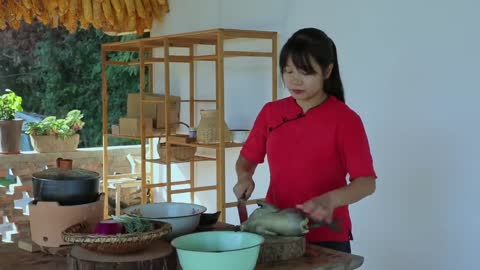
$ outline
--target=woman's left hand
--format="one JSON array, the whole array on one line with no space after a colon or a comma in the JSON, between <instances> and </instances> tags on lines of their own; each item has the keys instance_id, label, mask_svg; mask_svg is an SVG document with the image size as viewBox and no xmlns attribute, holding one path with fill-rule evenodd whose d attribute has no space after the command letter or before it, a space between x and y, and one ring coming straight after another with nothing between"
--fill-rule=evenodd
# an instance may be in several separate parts
<instances>
[{"instance_id":1,"label":"woman's left hand","mask_svg":"<svg viewBox=\"0 0 480 270\"><path fill-rule=\"evenodd\" d=\"M333 195L332 193L327 193L320 196L311 199L300 205L297 205L297 208L301 210L305 213L311 218L318 222L323 221L328 222L326 223L331 223L333 219L333 212L336 206L335 205Z\"/></svg>"}]
</instances>

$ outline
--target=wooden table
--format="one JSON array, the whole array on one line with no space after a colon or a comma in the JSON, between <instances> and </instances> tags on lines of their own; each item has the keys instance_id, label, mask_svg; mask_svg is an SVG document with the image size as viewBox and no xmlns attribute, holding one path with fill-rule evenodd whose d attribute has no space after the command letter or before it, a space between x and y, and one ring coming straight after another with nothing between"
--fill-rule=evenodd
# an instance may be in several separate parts
<instances>
[{"instance_id":1,"label":"wooden table","mask_svg":"<svg viewBox=\"0 0 480 270\"><path fill-rule=\"evenodd\" d=\"M360 256L342 252L309 244L307 244L305 255L300 258L284 261L257 265L256 270L289 270L293 269L298 270L350 270L359 268L363 264L364 258Z\"/></svg>"},{"instance_id":2,"label":"wooden table","mask_svg":"<svg viewBox=\"0 0 480 270\"><path fill-rule=\"evenodd\" d=\"M363 263L365 259L361 256L355 255L321 247L315 245L307 244L304 256L296 259L262 264L258 264L255 270L351 270L359 268ZM236 228L234 225L218 222L211 230L232 230Z\"/></svg>"},{"instance_id":3,"label":"wooden table","mask_svg":"<svg viewBox=\"0 0 480 270\"><path fill-rule=\"evenodd\" d=\"M351 270L359 268L364 263L364 258L360 256L333 250L309 244L307 244L304 256L295 259L262 264L258 264L255 270ZM176 253L174 249L170 256L164 256L169 254L168 248L161 249L167 251L158 258L166 257L166 262L162 262L162 267L165 269L174 269L181 270L176 257ZM223 223L218 223L209 230L231 230L236 228L235 226ZM103 262L119 262L117 256L104 256L108 259L103 259ZM155 255L159 255L158 253L159 247L154 247L154 245L148 249L151 250L156 250ZM97 257L89 253L88 256L79 256L82 257L88 257L87 261L92 261L92 257ZM122 261L130 261L132 260L125 258L130 256L125 256ZM70 269L83 269L81 268L74 268L70 262ZM161 241L163 246L167 243ZM74 247L74 249L81 249L78 247ZM93 261L100 261L98 258ZM100 268L103 269L111 269L109 268ZM114 270L118 268L110 268ZM90 269L97 269L95 268L87 268Z\"/></svg>"},{"instance_id":4,"label":"wooden table","mask_svg":"<svg viewBox=\"0 0 480 270\"><path fill-rule=\"evenodd\" d=\"M284 261L261 264L257 264L255 270L351 270L359 268L363 264L364 258L360 256L337 251L335 250L324 248L313 245L307 245L306 253L303 257L295 259ZM182 268L178 265L176 269L181 270ZM169 264L172 265L171 261Z\"/></svg>"}]
</instances>

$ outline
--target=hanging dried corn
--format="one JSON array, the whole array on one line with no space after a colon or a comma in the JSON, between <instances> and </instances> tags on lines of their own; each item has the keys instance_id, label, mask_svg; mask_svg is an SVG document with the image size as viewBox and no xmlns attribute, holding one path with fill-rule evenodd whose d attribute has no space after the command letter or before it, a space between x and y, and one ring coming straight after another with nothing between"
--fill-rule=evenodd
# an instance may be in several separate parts
<instances>
[{"instance_id":1,"label":"hanging dried corn","mask_svg":"<svg viewBox=\"0 0 480 270\"><path fill-rule=\"evenodd\" d=\"M42 16L45 11L45 9L43 5L43 1L41 0L32 0L32 7L35 16Z\"/></svg>"},{"instance_id":2,"label":"hanging dried corn","mask_svg":"<svg viewBox=\"0 0 480 270\"><path fill-rule=\"evenodd\" d=\"M16 30L18 30L20 26L20 21L16 20L16 17L13 15L7 15L6 18L6 20L9 26Z\"/></svg>"},{"instance_id":3,"label":"hanging dried corn","mask_svg":"<svg viewBox=\"0 0 480 270\"><path fill-rule=\"evenodd\" d=\"M83 29L88 29L89 25L90 22L85 18L85 14L83 2L84 1L86 0L78 0L82 2L80 2L78 8L78 16L80 24L80 27Z\"/></svg>"},{"instance_id":4,"label":"hanging dried corn","mask_svg":"<svg viewBox=\"0 0 480 270\"><path fill-rule=\"evenodd\" d=\"M77 19L79 15L78 9L79 11L79 0L70 0L70 1L68 9L66 16L65 23L67 29L70 33L74 33L77 31L78 25L78 21Z\"/></svg>"},{"instance_id":5,"label":"hanging dried corn","mask_svg":"<svg viewBox=\"0 0 480 270\"><path fill-rule=\"evenodd\" d=\"M59 14L60 16L64 16L67 12L68 11L69 1L67 0L58 0L58 6Z\"/></svg>"},{"instance_id":6,"label":"hanging dried corn","mask_svg":"<svg viewBox=\"0 0 480 270\"><path fill-rule=\"evenodd\" d=\"M151 15L152 11L152 7L150 1L151 0L142 0L142 3L145 11L145 15L147 16Z\"/></svg>"},{"instance_id":7,"label":"hanging dried corn","mask_svg":"<svg viewBox=\"0 0 480 270\"><path fill-rule=\"evenodd\" d=\"M136 30L136 16L128 16L127 19L127 24L125 28L126 31L132 31Z\"/></svg>"},{"instance_id":8,"label":"hanging dried corn","mask_svg":"<svg viewBox=\"0 0 480 270\"><path fill-rule=\"evenodd\" d=\"M0 30L5 30L7 25L5 20L4 18L6 17L0 17Z\"/></svg>"},{"instance_id":9,"label":"hanging dried corn","mask_svg":"<svg viewBox=\"0 0 480 270\"><path fill-rule=\"evenodd\" d=\"M82 0L82 4L83 16L87 23L91 23L93 20L93 15L92 4L91 0Z\"/></svg>"},{"instance_id":10,"label":"hanging dried corn","mask_svg":"<svg viewBox=\"0 0 480 270\"><path fill-rule=\"evenodd\" d=\"M112 8L110 0L106 0L102 1L102 6L103 12L107 21L110 27L115 25L115 19Z\"/></svg>"},{"instance_id":11,"label":"hanging dried corn","mask_svg":"<svg viewBox=\"0 0 480 270\"><path fill-rule=\"evenodd\" d=\"M148 19L145 19L144 22L145 29L150 29L152 28L152 24L153 22L152 18Z\"/></svg>"},{"instance_id":12,"label":"hanging dried corn","mask_svg":"<svg viewBox=\"0 0 480 270\"><path fill-rule=\"evenodd\" d=\"M167 0L0 0L0 29L4 29L8 24L13 28L18 29L22 20L30 24L34 18L46 25L53 27L65 26L70 33L77 31L79 21L81 27L87 29L91 23L95 28L118 33L123 32L135 31L140 35L144 33L146 29L151 29L154 18L159 19L163 16L163 12L168 11L168 4Z\"/></svg>"},{"instance_id":13,"label":"hanging dried corn","mask_svg":"<svg viewBox=\"0 0 480 270\"><path fill-rule=\"evenodd\" d=\"M57 10L58 6L58 0L44 0L44 6L46 6L48 13L51 18L58 14Z\"/></svg>"},{"instance_id":14,"label":"hanging dried corn","mask_svg":"<svg viewBox=\"0 0 480 270\"><path fill-rule=\"evenodd\" d=\"M3 8L1 8L0 11L0 30L4 30L5 29L7 25L6 24L5 18L7 10Z\"/></svg>"},{"instance_id":15,"label":"hanging dried corn","mask_svg":"<svg viewBox=\"0 0 480 270\"><path fill-rule=\"evenodd\" d=\"M136 17L136 31L138 35L143 35L144 33L145 28L144 21L142 18L138 17Z\"/></svg>"},{"instance_id":16,"label":"hanging dried corn","mask_svg":"<svg viewBox=\"0 0 480 270\"><path fill-rule=\"evenodd\" d=\"M24 8L30 9L28 10L32 9L33 5L32 7L32 1L30 0L22 0L23 7L24 6L26 7Z\"/></svg>"},{"instance_id":17,"label":"hanging dried corn","mask_svg":"<svg viewBox=\"0 0 480 270\"><path fill-rule=\"evenodd\" d=\"M125 3L122 1L121 3L120 0L110 0L112 6L114 11L114 13L116 20L116 26L121 28L123 29L125 24L126 24L125 20L126 14Z\"/></svg>"},{"instance_id":18,"label":"hanging dried corn","mask_svg":"<svg viewBox=\"0 0 480 270\"><path fill-rule=\"evenodd\" d=\"M135 0L135 4L137 16L144 19L146 16L145 17L145 12L142 1L140 0Z\"/></svg>"},{"instance_id":19,"label":"hanging dried corn","mask_svg":"<svg viewBox=\"0 0 480 270\"><path fill-rule=\"evenodd\" d=\"M12 1L8 1L7 4L7 14L5 17L6 21L10 27L11 27L14 29L18 29L20 26L20 20L17 20L16 15L17 13L18 15L17 5Z\"/></svg>"},{"instance_id":20,"label":"hanging dried corn","mask_svg":"<svg viewBox=\"0 0 480 270\"><path fill-rule=\"evenodd\" d=\"M21 21L23 17L26 12L26 8L20 3L14 2L12 2L12 4L14 7L13 11L14 11L13 15L14 15L16 20L19 21Z\"/></svg>"},{"instance_id":21,"label":"hanging dried corn","mask_svg":"<svg viewBox=\"0 0 480 270\"><path fill-rule=\"evenodd\" d=\"M28 24L31 24L33 21L33 10L31 9L25 9L25 11L23 15L23 17L24 21Z\"/></svg>"},{"instance_id":22,"label":"hanging dried corn","mask_svg":"<svg viewBox=\"0 0 480 270\"><path fill-rule=\"evenodd\" d=\"M102 21L103 13L101 5L102 4L95 0L92 0L93 10L93 26L98 29L102 27Z\"/></svg>"},{"instance_id":23,"label":"hanging dried corn","mask_svg":"<svg viewBox=\"0 0 480 270\"><path fill-rule=\"evenodd\" d=\"M116 12L121 12L122 7L120 1L121 0L110 0L110 1L112 5L112 6Z\"/></svg>"},{"instance_id":24,"label":"hanging dried corn","mask_svg":"<svg viewBox=\"0 0 480 270\"><path fill-rule=\"evenodd\" d=\"M135 1L136 0L125 0L126 7L128 16L130 17L134 17L136 16Z\"/></svg>"},{"instance_id":25,"label":"hanging dried corn","mask_svg":"<svg viewBox=\"0 0 480 270\"><path fill-rule=\"evenodd\" d=\"M150 0L150 1L152 7L152 11L155 18L160 19L162 16L162 12L161 7L157 1L158 0Z\"/></svg>"},{"instance_id":26,"label":"hanging dried corn","mask_svg":"<svg viewBox=\"0 0 480 270\"><path fill-rule=\"evenodd\" d=\"M126 5L124 1L112 0L112 7L114 1L118 1L118 11L115 12L116 19L116 23L114 27L115 31L120 31L118 30L125 31L126 28L128 23L128 17L126 7Z\"/></svg>"}]
</instances>

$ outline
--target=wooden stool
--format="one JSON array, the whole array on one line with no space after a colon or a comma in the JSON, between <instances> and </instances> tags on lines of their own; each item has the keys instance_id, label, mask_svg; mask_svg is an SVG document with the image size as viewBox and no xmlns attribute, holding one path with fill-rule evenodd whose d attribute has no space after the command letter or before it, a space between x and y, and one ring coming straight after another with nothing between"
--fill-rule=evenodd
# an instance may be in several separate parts
<instances>
[{"instance_id":1,"label":"wooden stool","mask_svg":"<svg viewBox=\"0 0 480 270\"><path fill-rule=\"evenodd\" d=\"M94 252L77 246L73 247L67 260L68 270L109 270L113 269L118 270L127 270L136 269L140 270L149 269L167 270L177 266L170 266L168 260L173 251L172 247L168 242L162 241L156 241L144 250L136 253L128 254L109 254Z\"/></svg>"}]
</instances>

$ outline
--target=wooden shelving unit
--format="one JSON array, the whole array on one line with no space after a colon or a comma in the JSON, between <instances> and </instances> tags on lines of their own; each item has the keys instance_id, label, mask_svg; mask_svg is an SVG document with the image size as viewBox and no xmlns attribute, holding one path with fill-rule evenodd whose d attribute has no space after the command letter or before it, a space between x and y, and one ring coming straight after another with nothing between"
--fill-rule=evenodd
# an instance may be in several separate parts
<instances>
[{"instance_id":1,"label":"wooden shelving unit","mask_svg":"<svg viewBox=\"0 0 480 270\"><path fill-rule=\"evenodd\" d=\"M218 138L224 138L225 131L222 124L225 118L224 111L224 59L232 57L255 57L270 58L272 65L271 79L272 85L272 101L277 99L277 32L229 29L214 29L210 30L170 35L113 43L103 44L101 49L102 67L103 123L104 158L103 175L108 175L108 138L114 136L141 140L142 203L146 203L148 189L159 187L166 187L167 201L172 201L172 194L190 193L192 202L195 192L210 190L216 190L217 200L217 210L225 212L225 208L233 206L233 202L228 203L225 199L225 149L231 147L239 147L243 144L221 142L217 144L202 144L177 140L168 124L164 130L158 130L152 135L147 135L143 121L141 125L140 136L131 136L113 135L108 133L108 99L106 70L108 65L117 65L138 66L140 70L140 117L144 118L144 104L158 102L145 99L146 93L153 93L153 71L153 63L164 63L164 78L165 102L169 105L170 91L170 63L184 63L189 65L189 95L187 99L182 99L180 102L189 104L189 121L185 121L191 126L196 126L195 111L197 103L214 103L219 115L218 125ZM195 157L186 163L190 163L190 179L183 181L172 181L171 165L179 161L172 160L171 151L172 145L180 145L201 148L208 148L216 150L215 158ZM216 82L215 99L197 99L195 88L195 61L208 61L215 62L215 78ZM262 39L271 41L271 51L267 52L249 51L229 51L224 49L224 41L237 39ZM216 184L211 186L195 187L195 162L216 161ZM166 176L165 183L152 184L147 181L146 170L147 163L151 166L161 164L166 166ZM126 62L110 61L107 57L108 53L120 51L139 52L139 61ZM166 143L166 156L164 161L152 158L152 138L163 137ZM195 55L195 46L206 45L214 46L215 54ZM171 55L170 49L175 47L188 48L188 55ZM154 57L153 52L154 48L163 50L163 57ZM147 66L150 82L147 90L145 83L145 73ZM172 186L188 184L190 188L172 190ZM170 118L168 109L165 109L164 115L166 124ZM150 144L150 152L147 158L146 144ZM108 176L103 186L108 187ZM108 203L104 209L108 212ZM104 188L106 192L108 197L108 189ZM224 220L224 215L220 218Z\"/></svg>"}]
</instances>

